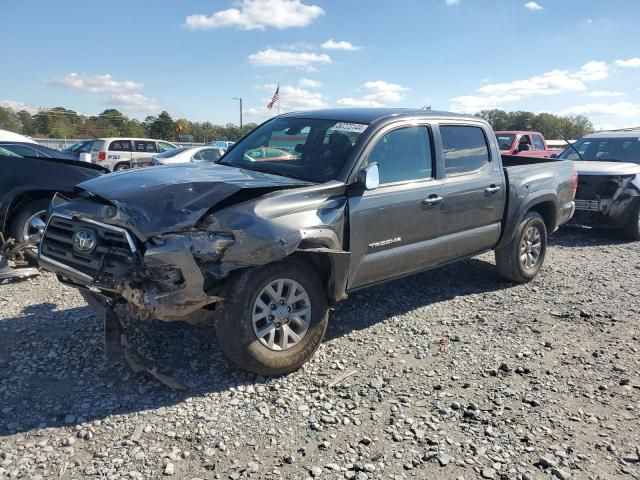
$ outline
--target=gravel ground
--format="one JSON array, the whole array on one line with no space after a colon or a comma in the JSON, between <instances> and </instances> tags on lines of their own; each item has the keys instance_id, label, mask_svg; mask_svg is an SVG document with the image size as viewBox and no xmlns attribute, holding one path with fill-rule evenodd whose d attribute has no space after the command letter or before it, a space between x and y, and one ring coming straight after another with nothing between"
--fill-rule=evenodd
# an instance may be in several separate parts
<instances>
[{"instance_id":1,"label":"gravel ground","mask_svg":"<svg viewBox=\"0 0 640 480\"><path fill-rule=\"evenodd\" d=\"M333 312L327 338L312 361L300 371L287 377L267 379L235 370L220 353L212 328L153 323L138 324L133 340L144 354L170 369L189 389L175 394L155 380L104 360L101 326L74 290L62 286L48 273L28 282L0 286L0 477L21 478L242 478L440 478L447 479L640 478L640 328L637 323L640 311L640 243L629 243L604 233L567 229L554 234L542 274L530 285L516 286L497 280L491 254L354 294Z\"/></svg>"}]
</instances>

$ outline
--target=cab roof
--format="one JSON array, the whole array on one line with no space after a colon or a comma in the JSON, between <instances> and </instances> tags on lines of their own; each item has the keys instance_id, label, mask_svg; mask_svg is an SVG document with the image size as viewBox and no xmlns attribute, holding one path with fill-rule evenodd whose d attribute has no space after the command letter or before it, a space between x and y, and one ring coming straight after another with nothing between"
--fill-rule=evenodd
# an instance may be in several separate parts
<instances>
[{"instance_id":1,"label":"cab roof","mask_svg":"<svg viewBox=\"0 0 640 480\"><path fill-rule=\"evenodd\" d=\"M447 117L450 118L483 121L480 117L447 112L418 109L392 108L337 108L320 110L293 112L284 114L281 117L304 118L309 118L327 120L336 120L356 123L369 124L381 119L414 117L437 118Z\"/></svg>"}]
</instances>

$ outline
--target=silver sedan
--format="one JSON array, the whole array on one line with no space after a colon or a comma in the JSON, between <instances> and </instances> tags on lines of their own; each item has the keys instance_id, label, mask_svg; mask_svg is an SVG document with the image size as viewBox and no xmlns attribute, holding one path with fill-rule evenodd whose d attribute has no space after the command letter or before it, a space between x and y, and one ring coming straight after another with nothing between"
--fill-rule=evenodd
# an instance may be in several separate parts
<instances>
[{"instance_id":1,"label":"silver sedan","mask_svg":"<svg viewBox=\"0 0 640 480\"><path fill-rule=\"evenodd\" d=\"M151 160L151 165L166 165L184 163L205 161L214 162L220 159L220 157L224 154L225 150L221 148L206 146L201 146L197 147L181 147L163 152L153 157Z\"/></svg>"}]
</instances>

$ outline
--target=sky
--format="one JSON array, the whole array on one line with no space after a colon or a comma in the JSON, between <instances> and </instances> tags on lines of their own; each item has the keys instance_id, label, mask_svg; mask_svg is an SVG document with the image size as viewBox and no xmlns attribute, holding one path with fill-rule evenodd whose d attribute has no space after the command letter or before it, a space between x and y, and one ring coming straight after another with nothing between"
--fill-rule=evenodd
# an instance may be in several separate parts
<instances>
[{"instance_id":1,"label":"sky","mask_svg":"<svg viewBox=\"0 0 640 480\"><path fill-rule=\"evenodd\" d=\"M110 107L140 119L166 109L176 118L217 123L238 122L239 104L233 97L243 97L244 122L265 120L278 112L265 108L280 85L280 111L357 106L422 107L468 113L490 108L588 116L598 128L621 128L640 124L640 0L349 0L111 0L107 2L80 0L0 0L0 65L0 105L32 111L60 106L85 114L96 114Z\"/></svg>"}]
</instances>

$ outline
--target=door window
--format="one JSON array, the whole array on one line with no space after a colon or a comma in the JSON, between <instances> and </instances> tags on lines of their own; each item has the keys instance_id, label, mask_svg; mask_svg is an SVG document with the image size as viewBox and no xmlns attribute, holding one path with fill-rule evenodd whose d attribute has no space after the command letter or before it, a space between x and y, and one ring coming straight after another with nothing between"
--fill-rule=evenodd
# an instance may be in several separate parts
<instances>
[{"instance_id":1,"label":"door window","mask_svg":"<svg viewBox=\"0 0 640 480\"><path fill-rule=\"evenodd\" d=\"M206 150L202 150L199 154L202 160L209 161L213 162L218 160L221 156L221 155L218 149L204 149Z\"/></svg>"},{"instance_id":2,"label":"door window","mask_svg":"<svg viewBox=\"0 0 640 480\"><path fill-rule=\"evenodd\" d=\"M389 132L379 139L368 156L368 163L379 163L380 184L386 184L404 181L427 179L432 178L432 155L431 142L428 128L422 126L401 128Z\"/></svg>"},{"instance_id":3,"label":"door window","mask_svg":"<svg viewBox=\"0 0 640 480\"><path fill-rule=\"evenodd\" d=\"M132 151L131 142L132 141L126 140L116 140L111 142L109 149L109 151L123 151L128 152Z\"/></svg>"},{"instance_id":4,"label":"door window","mask_svg":"<svg viewBox=\"0 0 640 480\"><path fill-rule=\"evenodd\" d=\"M441 126L440 129L443 147L445 164L445 171L447 175L452 175L463 174L473 172L481 168L490 161L488 145L484 132L481 128L472 126Z\"/></svg>"},{"instance_id":5,"label":"door window","mask_svg":"<svg viewBox=\"0 0 640 480\"><path fill-rule=\"evenodd\" d=\"M135 151L139 153L155 153L156 151L156 146L155 142L151 141L134 141Z\"/></svg>"},{"instance_id":6,"label":"door window","mask_svg":"<svg viewBox=\"0 0 640 480\"><path fill-rule=\"evenodd\" d=\"M533 138L534 143L535 147L535 150L540 151L541 151L545 150L545 146L541 136L534 133Z\"/></svg>"}]
</instances>

